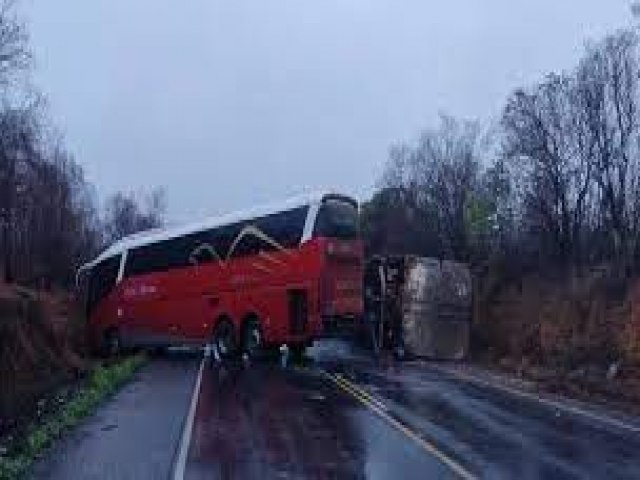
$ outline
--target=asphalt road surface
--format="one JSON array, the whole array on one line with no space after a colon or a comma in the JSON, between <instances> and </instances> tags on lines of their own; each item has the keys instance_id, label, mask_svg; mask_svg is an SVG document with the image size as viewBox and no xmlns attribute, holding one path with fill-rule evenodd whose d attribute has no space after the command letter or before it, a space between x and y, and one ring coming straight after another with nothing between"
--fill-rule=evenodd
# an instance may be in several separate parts
<instances>
[{"instance_id":1,"label":"asphalt road surface","mask_svg":"<svg viewBox=\"0 0 640 480\"><path fill-rule=\"evenodd\" d=\"M458 373L455 368L421 362L377 362L351 352L343 345L328 341L310 352L312 358L303 365L283 365L277 361L217 364L194 357L169 357L153 360L134 381L84 425L46 456L34 469L35 478L168 478L172 479L249 478L369 478L373 479L452 478L640 478L640 424L637 419L610 415L597 409L545 398L498 385L477 376Z\"/></svg>"},{"instance_id":2,"label":"asphalt road surface","mask_svg":"<svg viewBox=\"0 0 640 480\"><path fill-rule=\"evenodd\" d=\"M137 378L123 389L86 422L68 435L39 462L35 465L32 476L36 478L51 479L167 479L172 468L177 446L180 442L183 425L198 367L198 357L175 354L164 359L153 360L137 374Z\"/></svg>"}]
</instances>

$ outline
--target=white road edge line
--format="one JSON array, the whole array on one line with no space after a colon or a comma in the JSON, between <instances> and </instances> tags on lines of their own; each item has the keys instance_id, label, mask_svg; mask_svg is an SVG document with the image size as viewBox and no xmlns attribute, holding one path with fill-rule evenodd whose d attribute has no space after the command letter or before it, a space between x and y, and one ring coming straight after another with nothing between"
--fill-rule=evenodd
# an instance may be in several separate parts
<instances>
[{"instance_id":1,"label":"white road edge line","mask_svg":"<svg viewBox=\"0 0 640 480\"><path fill-rule=\"evenodd\" d=\"M536 401L559 410L564 410L575 415L580 415L595 420L613 427L627 430L636 433L640 433L640 426L631 425L615 418L605 416L571 405L567 405L551 399L538 395L520 390L504 385L497 384L489 381L477 378L465 373L452 371L448 369L437 366L430 367L441 371L465 381L482 385L490 388L502 390L521 397Z\"/></svg>"},{"instance_id":2,"label":"white road edge line","mask_svg":"<svg viewBox=\"0 0 640 480\"><path fill-rule=\"evenodd\" d=\"M202 376L206 358L203 358L200 365L194 388L191 399L188 415L184 424L180 444L180 448L178 457L174 467L173 476L173 480L183 480L185 471L187 458L189 450L193 426L199 394Z\"/></svg>"}]
</instances>

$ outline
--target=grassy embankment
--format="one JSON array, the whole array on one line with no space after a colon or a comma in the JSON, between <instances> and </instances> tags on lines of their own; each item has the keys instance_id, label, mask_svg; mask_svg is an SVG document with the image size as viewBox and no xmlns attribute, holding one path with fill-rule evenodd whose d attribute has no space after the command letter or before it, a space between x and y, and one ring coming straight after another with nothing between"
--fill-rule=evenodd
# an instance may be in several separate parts
<instances>
[{"instance_id":1,"label":"grassy embankment","mask_svg":"<svg viewBox=\"0 0 640 480\"><path fill-rule=\"evenodd\" d=\"M14 441L0 457L0 479L7 480L19 478L25 474L35 459L45 451L57 439L64 433L77 425L97 408L103 401L114 393L125 383L132 378L134 374L144 361L144 356L138 355L118 360L106 366L99 366L92 370L85 382L73 393L67 401L41 419L36 420L24 430L24 435Z\"/></svg>"},{"instance_id":2,"label":"grassy embankment","mask_svg":"<svg viewBox=\"0 0 640 480\"><path fill-rule=\"evenodd\" d=\"M144 357L130 357L107 363L91 358L87 355L85 321L72 296L64 292L43 292L0 283L0 480L21 477L37 457L58 438L95 410L98 405L127 381L144 361Z\"/></svg>"}]
</instances>

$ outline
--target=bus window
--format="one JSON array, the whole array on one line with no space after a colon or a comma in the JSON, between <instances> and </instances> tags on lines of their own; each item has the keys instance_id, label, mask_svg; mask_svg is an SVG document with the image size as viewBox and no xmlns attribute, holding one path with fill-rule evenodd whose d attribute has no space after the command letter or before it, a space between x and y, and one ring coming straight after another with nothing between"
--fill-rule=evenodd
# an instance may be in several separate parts
<instances>
[{"instance_id":1,"label":"bus window","mask_svg":"<svg viewBox=\"0 0 640 480\"><path fill-rule=\"evenodd\" d=\"M192 250L188 248L187 243L189 238L185 236L166 240L135 248L129 251L125 268L125 277L128 277L158 272L163 272L175 268L185 267L190 265L190 254Z\"/></svg>"},{"instance_id":2,"label":"bus window","mask_svg":"<svg viewBox=\"0 0 640 480\"><path fill-rule=\"evenodd\" d=\"M314 236L319 237L323 237L345 239L353 239L358 237L358 214L357 207L346 201L335 199L327 199L322 204L319 210L314 230Z\"/></svg>"},{"instance_id":3,"label":"bus window","mask_svg":"<svg viewBox=\"0 0 640 480\"><path fill-rule=\"evenodd\" d=\"M299 245L303 232L308 210L307 205L290 210L266 216L258 219L257 226L260 230L279 245L285 248L294 248Z\"/></svg>"},{"instance_id":4,"label":"bus window","mask_svg":"<svg viewBox=\"0 0 640 480\"><path fill-rule=\"evenodd\" d=\"M169 268L170 260L169 256L171 250L166 247L169 242L165 241L133 249L129 252L125 268L125 275L126 277L151 273L153 272L164 271Z\"/></svg>"},{"instance_id":5,"label":"bus window","mask_svg":"<svg viewBox=\"0 0 640 480\"><path fill-rule=\"evenodd\" d=\"M309 207L305 206L261 217L254 221L245 223L244 226L254 226L265 238L253 235L245 235L238 243L232 253L232 257L239 257L258 254L261 251L273 251L273 250L294 248L298 246L303 233L304 225Z\"/></svg>"}]
</instances>

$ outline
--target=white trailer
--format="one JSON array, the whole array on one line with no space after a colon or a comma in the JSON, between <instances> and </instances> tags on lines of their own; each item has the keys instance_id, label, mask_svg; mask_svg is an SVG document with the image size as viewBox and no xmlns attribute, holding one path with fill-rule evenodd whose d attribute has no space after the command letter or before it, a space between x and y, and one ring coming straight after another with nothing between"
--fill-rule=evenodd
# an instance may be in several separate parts
<instances>
[{"instance_id":1,"label":"white trailer","mask_svg":"<svg viewBox=\"0 0 640 480\"><path fill-rule=\"evenodd\" d=\"M369 260L365 274L365 301L368 323L375 349L392 349L399 357L405 355L437 359L460 360L468 354L472 311L472 280L468 266L457 262L414 256L377 256Z\"/></svg>"}]
</instances>

